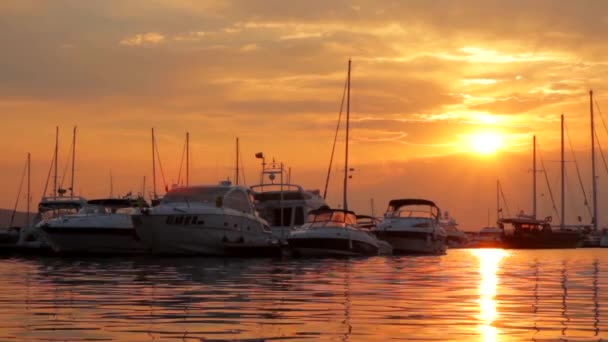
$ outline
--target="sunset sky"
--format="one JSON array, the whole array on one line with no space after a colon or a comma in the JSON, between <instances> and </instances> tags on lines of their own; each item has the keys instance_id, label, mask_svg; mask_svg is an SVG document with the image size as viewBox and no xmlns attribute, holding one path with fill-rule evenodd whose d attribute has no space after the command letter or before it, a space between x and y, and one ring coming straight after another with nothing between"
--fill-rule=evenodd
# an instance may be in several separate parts
<instances>
[{"instance_id":1,"label":"sunset sky","mask_svg":"<svg viewBox=\"0 0 608 342\"><path fill-rule=\"evenodd\" d=\"M495 220L496 180L500 178L511 214L531 208L531 141L536 133L547 176L559 209L559 117L563 112L576 154L574 159L567 144L568 223L574 223L577 216L590 220L576 174L576 158L589 199L591 191L589 107L588 89L594 89L597 109L608 112L608 44L608 1L324 1L243 0L49 1L7 0L0 2L0 88L1 208L13 208L27 151L32 153L33 208L40 199L53 153L55 126L60 126L60 170L67 164L73 126L77 125L76 192L90 198L109 195L111 171L115 195L141 191L144 176L151 191L150 129L154 126L167 183L176 182L186 131L191 135L192 183L207 184L233 176L235 137L240 138L247 184L252 185L258 179L260 165L254 154L261 151L292 168L293 181L309 188L323 188L349 57L352 61L351 142L350 166L355 168L350 189L350 208L368 214L373 197L377 215L384 210L390 198L419 197L431 199L454 216L465 229L477 229ZM601 210L608 201L608 173L598 153L600 225L608 224L608 213ZM330 205L340 204L343 145L339 145L329 196ZM539 174L539 216L554 215L543 173ZM608 132L597 112L597 134L602 145L608 148Z\"/></svg>"}]
</instances>

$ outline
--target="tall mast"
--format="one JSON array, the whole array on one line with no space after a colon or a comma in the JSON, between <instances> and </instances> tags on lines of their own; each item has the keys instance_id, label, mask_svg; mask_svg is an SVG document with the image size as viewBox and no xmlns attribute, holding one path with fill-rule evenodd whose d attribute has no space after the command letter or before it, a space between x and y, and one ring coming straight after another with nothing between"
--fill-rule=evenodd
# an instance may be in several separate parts
<instances>
[{"instance_id":1,"label":"tall mast","mask_svg":"<svg viewBox=\"0 0 608 342\"><path fill-rule=\"evenodd\" d=\"M596 177L595 156L595 135L594 122L593 99L593 91L591 90L589 91L590 103L591 130L591 145L592 167L592 174L593 208L593 228L596 232L598 228L597 203L597 181Z\"/></svg>"},{"instance_id":2,"label":"tall mast","mask_svg":"<svg viewBox=\"0 0 608 342\"><path fill-rule=\"evenodd\" d=\"M500 182L501 181L497 180L496 187L496 211L497 219L496 221L497 223L500 217L500 200L499 196L500 188Z\"/></svg>"},{"instance_id":3,"label":"tall mast","mask_svg":"<svg viewBox=\"0 0 608 342\"><path fill-rule=\"evenodd\" d=\"M532 172L533 176L533 210L532 215L534 219L536 219L537 213L537 199L536 190L537 192L536 175L537 171L536 166L536 137L534 134L533 139L533 168Z\"/></svg>"},{"instance_id":4,"label":"tall mast","mask_svg":"<svg viewBox=\"0 0 608 342\"><path fill-rule=\"evenodd\" d=\"M236 141L236 168L235 175L236 185L239 185L239 139L237 136Z\"/></svg>"},{"instance_id":5,"label":"tall mast","mask_svg":"<svg viewBox=\"0 0 608 342\"><path fill-rule=\"evenodd\" d=\"M189 132L186 132L186 186L189 186Z\"/></svg>"},{"instance_id":6,"label":"tall mast","mask_svg":"<svg viewBox=\"0 0 608 342\"><path fill-rule=\"evenodd\" d=\"M57 186L58 174L58 144L59 128L57 125L56 130L55 153L54 164L54 182L53 193L53 197L56 197L58 188Z\"/></svg>"},{"instance_id":7,"label":"tall mast","mask_svg":"<svg viewBox=\"0 0 608 342\"><path fill-rule=\"evenodd\" d=\"M152 160L152 164L153 182L153 191L151 199L152 198L156 198L156 183L155 156L155 141L154 128L151 129L152 135Z\"/></svg>"},{"instance_id":8,"label":"tall mast","mask_svg":"<svg viewBox=\"0 0 608 342\"><path fill-rule=\"evenodd\" d=\"M344 180L343 203L343 209L348 210L347 196L348 176L348 165L349 143L349 129L350 107L350 100L351 78L351 61L349 58L348 65L347 90L347 94L346 127L345 150L345 159Z\"/></svg>"},{"instance_id":9,"label":"tall mast","mask_svg":"<svg viewBox=\"0 0 608 342\"><path fill-rule=\"evenodd\" d=\"M73 130L72 155L71 176L70 196L74 196L74 183L75 167L75 163L76 143L76 131L77 127L75 125L73 129Z\"/></svg>"},{"instance_id":10,"label":"tall mast","mask_svg":"<svg viewBox=\"0 0 608 342\"><path fill-rule=\"evenodd\" d=\"M32 154L28 153L27 158L27 198L26 203L27 201L26 212L26 226L24 227L29 227L30 221L30 212L31 190L31 155Z\"/></svg>"},{"instance_id":11,"label":"tall mast","mask_svg":"<svg viewBox=\"0 0 608 342\"><path fill-rule=\"evenodd\" d=\"M564 147L564 116L562 113L561 118L561 221L560 227L563 231L565 227L565 170Z\"/></svg>"}]
</instances>

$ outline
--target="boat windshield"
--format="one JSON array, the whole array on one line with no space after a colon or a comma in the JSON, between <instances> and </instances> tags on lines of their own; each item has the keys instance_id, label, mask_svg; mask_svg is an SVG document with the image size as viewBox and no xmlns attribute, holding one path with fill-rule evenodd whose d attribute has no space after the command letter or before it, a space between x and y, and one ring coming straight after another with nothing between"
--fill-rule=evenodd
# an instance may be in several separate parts
<instances>
[{"instance_id":1,"label":"boat windshield","mask_svg":"<svg viewBox=\"0 0 608 342\"><path fill-rule=\"evenodd\" d=\"M218 198L222 199L231 188L229 187L219 186L217 187L188 187L172 189L162 198L162 203L191 202L197 202L208 203L216 205Z\"/></svg>"},{"instance_id":2,"label":"boat windshield","mask_svg":"<svg viewBox=\"0 0 608 342\"><path fill-rule=\"evenodd\" d=\"M312 227L317 227L324 226L329 224L334 225L339 225L343 226L348 225L356 225L357 220L355 215L351 212L346 213L342 211L328 211L325 212L309 214L307 218L307 223L310 223Z\"/></svg>"},{"instance_id":3,"label":"boat windshield","mask_svg":"<svg viewBox=\"0 0 608 342\"><path fill-rule=\"evenodd\" d=\"M421 218L437 218L437 213L436 208L430 206L420 205L411 205L407 206L402 206L397 208L390 206L389 207L385 216L388 217L398 217L402 218L406 217Z\"/></svg>"}]
</instances>

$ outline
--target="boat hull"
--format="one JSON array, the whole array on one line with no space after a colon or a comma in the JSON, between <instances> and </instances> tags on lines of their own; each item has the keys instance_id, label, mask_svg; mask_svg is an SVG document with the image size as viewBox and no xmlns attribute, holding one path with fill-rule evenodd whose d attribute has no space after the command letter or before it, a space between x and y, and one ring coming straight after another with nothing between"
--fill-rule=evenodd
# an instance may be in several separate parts
<instances>
[{"instance_id":1,"label":"boat hull","mask_svg":"<svg viewBox=\"0 0 608 342\"><path fill-rule=\"evenodd\" d=\"M316 257L349 256L367 256L378 255L379 251L378 241L370 234L366 232L354 229L340 228L319 228L315 229L306 229L293 231L287 240L289 249L293 256Z\"/></svg>"},{"instance_id":2,"label":"boat hull","mask_svg":"<svg viewBox=\"0 0 608 342\"><path fill-rule=\"evenodd\" d=\"M393 247L393 254L412 254L435 255L441 255L446 253L446 244L445 239L439 236L435 237L432 233L428 232L391 231L383 230L379 231L375 231L375 233L378 238L387 242Z\"/></svg>"},{"instance_id":3,"label":"boat hull","mask_svg":"<svg viewBox=\"0 0 608 342\"><path fill-rule=\"evenodd\" d=\"M270 232L261 233L261 223L246 215L233 215L192 213L187 215L170 215L154 214L133 216L137 234L141 239L143 244L152 252L157 254L222 256L233 255L246 255L257 256L280 253L279 245L273 242ZM187 221L176 220L177 217L191 217Z\"/></svg>"},{"instance_id":4,"label":"boat hull","mask_svg":"<svg viewBox=\"0 0 608 342\"><path fill-rule=\"evenodd\" d=\"M524 232L517 234L506 234L502 236L503 248L512 249L552 249L575 248L580 246L583 237L577 232L563 231L565 232L555 231L543 232L542 230L537 232Z\"/></svg>"},{"instance_id":5,"label":"boat hull","mask_svg":"<svg viewBox=\"0 0 608 342\"><path fill-rule=\"evenodd\" d=\"M47 225L41 227L46 235L46 239L49 243L54 251L60 253L99 254L138 254L145 253L147 250L137 236L134 228L98 227L51 227Z\"/></svg>"}]
</instances>

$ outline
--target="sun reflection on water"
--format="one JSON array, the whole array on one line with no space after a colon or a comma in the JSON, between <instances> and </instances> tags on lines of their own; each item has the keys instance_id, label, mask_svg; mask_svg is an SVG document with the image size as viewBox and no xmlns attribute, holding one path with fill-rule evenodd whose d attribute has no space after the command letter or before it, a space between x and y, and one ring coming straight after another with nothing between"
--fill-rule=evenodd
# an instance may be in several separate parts
<instances>
[{"instance_id":1,"label":"sun reflection on water","mask_svg":"<svg viewBox=\"0 0 608 342\"><path fill-rule=\"evenodd\" d=\"M498 279L497 274L500 261L509 254L502 249L476 249L470 251L479 261L479 272L481 276L481 281L478 289L480 298L478 300L480 312L477 317L480 322L478 328L484 342L493 342L497 341L498 333L498 329L492 323L498 319L498 313L496 307L496 303L495 299Z\"/></svg>"}]
</instances>

